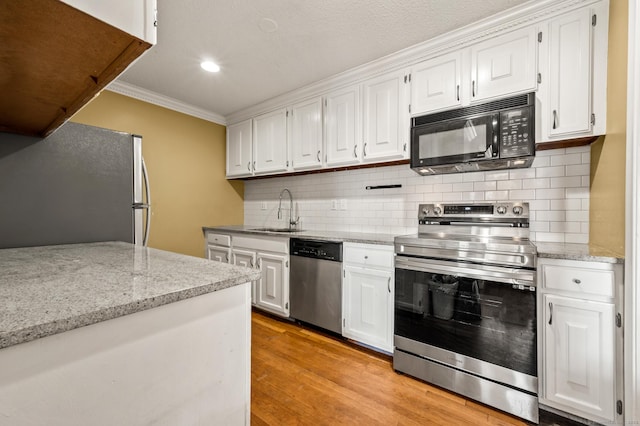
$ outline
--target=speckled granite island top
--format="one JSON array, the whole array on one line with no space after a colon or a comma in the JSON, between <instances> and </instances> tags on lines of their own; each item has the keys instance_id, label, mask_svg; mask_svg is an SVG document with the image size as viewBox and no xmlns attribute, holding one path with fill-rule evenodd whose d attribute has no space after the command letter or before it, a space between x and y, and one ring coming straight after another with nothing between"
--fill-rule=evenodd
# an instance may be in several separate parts
<instances>
[{"instance_id":1,"label":"speckled granite island top","mask_svg":"<svg viewBox=\"0 0 640 426\"><path fill-rule=\"evenodd\" d=\"M0 348L6 347L159 306L223 289L251 281L259 278L259 271L189 256L117 242L100 243L64 245L0 250Z\"/></svg>"},{"instance_id":2,"label":"speckled granite island top","mask_svg":"<svg viewBox=\"0 0 640 426\"><path fill-rule=\"evenodd\" d=\"M389 234L350 232L336 231L306 230L291 232L273 232L261 230L261 226L241 225L228 225L224 226L203 227L203 232L212 231L224 233L228 232L243 233L248 234L276 236L290 238L301 238L360 243L393 245L395 235Z\"/></svg>"}]
</instances>

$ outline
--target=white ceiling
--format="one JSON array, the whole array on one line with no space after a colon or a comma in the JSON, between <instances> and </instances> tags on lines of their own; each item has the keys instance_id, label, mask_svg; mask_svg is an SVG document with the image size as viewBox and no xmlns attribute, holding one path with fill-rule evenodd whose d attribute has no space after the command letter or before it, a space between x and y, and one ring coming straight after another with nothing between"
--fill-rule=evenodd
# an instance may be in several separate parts
<instances>
[{"instance_id":1,"label":"white ceiling","mask_svg":"<svg viewBox=\"0 0 640 426\"><path fill-rule=\"evenodd\" d=\"M221 116L225 116L263 101L366 63L522 3L527 0L230 0L158 0L158 43L117 80ZM212 59L222 67L221 72L213 74L204 72L199 65L202 59Z\"/></svg>"}]
</instances>

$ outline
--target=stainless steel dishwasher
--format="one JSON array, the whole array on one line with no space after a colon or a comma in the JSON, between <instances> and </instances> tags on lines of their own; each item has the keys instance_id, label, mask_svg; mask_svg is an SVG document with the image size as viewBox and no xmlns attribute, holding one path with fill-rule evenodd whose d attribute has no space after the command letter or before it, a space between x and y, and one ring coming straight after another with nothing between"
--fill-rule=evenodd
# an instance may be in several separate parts
<instances>
[{"instance_id":1,"label":"stainless steel dishwasher","mask_svg":"<svg viewBox=\"0 0 640 426\"><path fill-rule=\"evenodd\" d=\"M342 310L342 242L290 238L290 317L341 334Z\"/></svg>"}]
</instances>

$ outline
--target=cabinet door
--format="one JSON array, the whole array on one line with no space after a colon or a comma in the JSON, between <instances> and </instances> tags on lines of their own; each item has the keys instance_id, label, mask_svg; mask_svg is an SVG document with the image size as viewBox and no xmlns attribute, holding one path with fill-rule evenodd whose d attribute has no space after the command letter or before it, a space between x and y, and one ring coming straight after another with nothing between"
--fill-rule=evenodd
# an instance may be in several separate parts
<instances>
[{"instance_id":1,"label":"cabinet door","mask_svg":"<svg viewBox=\"0 0 640 426\"><path fill-rule=\"evenodd\" d=\"M615 419L615 408L616 389L614 304L590 301L552 295L543 295L544 324L544 343L543 364L544 374L542 402L579 416L612 423Z\"/></svg>"},{"instance_id":2,"label":"cabinet door","mask_svg":"<svg viewBox=\"0 0 640 426\"><path fill-rule=\"evenodd\" d=\"M278 315L288 317L289 315L289 283L288 256L284 255L258 252L257 257L258 263L261 273L261 277L257 286L257 298L256 305L261 308Z\"/></svg>"},{"instance_id":3,"label":"cabinet door","mask_svg":"<svg viewBox=\"0 0 640 426\"><path fill-rule=\"evenodd\" d=\"M225 263L230 263L230 249L227 247L218 246L214 245L207 245L207 259L213 260Z\"/></svg>"},{"instance_id":4,"label":"cabinet door","mask_svg":"<svg viewBox=\"0 0 640 426\"><path fill-rule=\"evenodd\" d=\"M411 114L414 115L461 105L461 95L460 91L461 77L462 54L458 51L419 63L412 68L411 75Z\"/></svg>"},{"instance_id":5,"label":"cabinet door","mask_svg":"<svg viewBox=\"0 0 640 426\"><path fill-rule=\"evenodd\" d=\"M536 89L537 52L536 54L536 31L533 26L479 43L471 47L471 64L472 76L471 89L472 101L483 100L489 98L506 96L518 92L532 91Z\"/></svg>"},{"instance_id":6,"label":"cabinet door","mask_svg":"<svg viewBox=\"0 0 640 426\"><path fill-rule=\"evenodd\" d=\"M395 72L364 82L364 112L363 119L364 123L363 148L363 161L373 161L384 159L402 158L406 156L409 131L410 127L405 79L406 75L404 72Z\"/></svg>"},{"instance_id":7,"label":"cabinet door","mask_svg":"<svg viewBox=\"0 0 640 426\"><path fill-rule=\"evenodd\" d=\"M292 165L294 170L317 168L322 166L322 99L318 98L295 105L291 109L289 118L290 128L290 135L289 142L291 146L292 154Z\"/></svg>"},{"instance_id":8,"label":"cabinet door","mask_svg":"<svg viewBox=\"0 0 640 426\"><path fill-rule=\"evenodd\" d=\"M247 120L240 123L234 124L227 127L227 177L251 176L252 172L252 125L251 120Z\"/></svg>"},{"instance_id":9,"label":"cabinet door","mask_svg":"<svg viewBox=\"0 0 640 426\"><path fill-rule=\"evenodd\" d=\"M591 58L591 12L589 8L583 8L550 21L548 39L549 69L548 107L543 118L547 123L549 137L574 133L589 132L591 128L591 71L592 67Z\"/></svg>"},{"instance_id":10,"label":"cabinet door","mask_svg":"<svg viewBox=\"0 0 640 426\"><path fill-rule=\"evenodd\" d=\"M393 352L393 292L392 273L388 271L361 268L344 265L343 299L343 335L360 342L389 352Z\"/></svg>"},{"instance_id":11,"label":"cabinet door","mask_svg":"<svg viewBox=\"0 0 640 426\"><path fill-rule=\"evenodd\" d=\"M360 156L358 150L358 143L361 139L361 131L362 119L360 113L360 95L359 86L352 86L348 88L330 93L326 96L325 103L325 117L326 161L328 166L354 164L360 162Z\"/></svg>"},{"instance_id":12,"label":"cabinet door","mask_svg":"<svg viewBox=\"0 0 640 426\"><path fill-rule=\"evenodd\" d=\"M247 267L251 268L255 268L257 263L256 258L256 252L248 249L234 248L232 251L232 263L235 265ZM256 293L257 291L257 284L254 280L251 284L251 295L252 305L256 305L257 301Z\"/></svg>"},{"instance_id":13,"label":"cabinet door","mask_svg":"<svg viewBox=\"0 0 640 426\"><path fill-rule=\"evenodd\" d=\"M255 268L256 264L256 252L248 249L232 248L232 254L233 264L235 265L247 267L251 268Z\"/></svg>"},{"instance_id":14,"label":"cabinet door","mask_svg":"<svg viewBox=\"0 0 640 426\"><path fill-rule=\"evenodd\" d=\"M281 172L286 171L288 167L287 148L287 118L286 109L282 109L253 118L254 162L254 169L255 173Z\"/></svg>"}]
</instances>

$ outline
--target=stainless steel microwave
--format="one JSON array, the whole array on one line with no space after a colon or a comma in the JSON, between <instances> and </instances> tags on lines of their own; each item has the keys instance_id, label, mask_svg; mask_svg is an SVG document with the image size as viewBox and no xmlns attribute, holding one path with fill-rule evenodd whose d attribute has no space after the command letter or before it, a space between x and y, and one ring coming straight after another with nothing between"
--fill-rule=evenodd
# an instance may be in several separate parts
<instances>
[{"instance_id":1,"label":"stainless steel microwave","mask_svg":"<svg viewBox=\"0 0 640 426\"><path fill-rule=\"evenodd\" d=\"M535 93L530 93L447 111L412 118L411 137L411 169L422 175L529 167L535 157Z\"/></svg>"}]
</instances>

